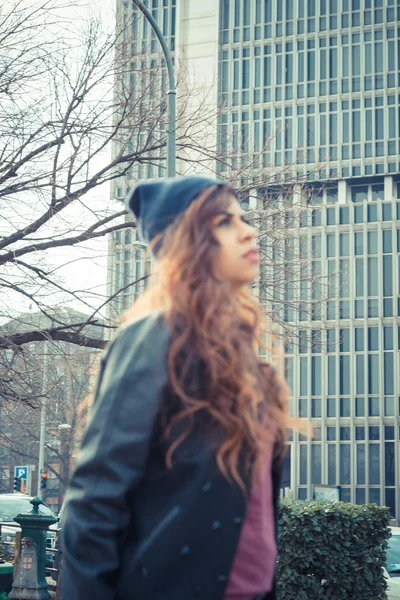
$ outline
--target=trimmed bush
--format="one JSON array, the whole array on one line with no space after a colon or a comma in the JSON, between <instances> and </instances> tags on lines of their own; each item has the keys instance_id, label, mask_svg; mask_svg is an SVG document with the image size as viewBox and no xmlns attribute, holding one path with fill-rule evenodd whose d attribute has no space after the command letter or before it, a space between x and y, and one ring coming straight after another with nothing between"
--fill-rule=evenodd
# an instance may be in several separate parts
<instances>
[{"instance_id":1,"label":"trimmed bush","mask_svg":"<svg viewBox=\"0 0 400 600\"><path fill-rule=\"evenodd\" d=\"M390 533L388 528L390 520L389 508L372 505L357 505L340 502L306 501L285 500L281 501L278 542L279 548L278 573L278 600L384 600L386 584L381 568L385 565L385 551Z\"/></svg>"}]
</instances>

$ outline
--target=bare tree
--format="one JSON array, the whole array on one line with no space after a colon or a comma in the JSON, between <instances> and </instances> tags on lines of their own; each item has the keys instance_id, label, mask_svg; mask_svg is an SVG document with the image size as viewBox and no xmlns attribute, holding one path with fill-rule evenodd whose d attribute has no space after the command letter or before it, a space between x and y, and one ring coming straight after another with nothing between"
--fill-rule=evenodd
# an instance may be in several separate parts
<instances>
[{"instance_id":1,"label":"bare tree","mask_svg":"<svg viewBox=\"0 0 400 600\"><path fill-rule=\"evenodd\" d=\"M166 138L165 68L161 60L148 60L146 51L131 44L127 29L133 22L120 23L114 32L104 32L99 19L91 19L80 28L60 17L60 5L54 0L44 0L29 7L17 1L0 12L0 206L0 323L14 323L0 330L0 396L9 403L13 401L35 405L41 394L31 376L29 345L52 340L101 350L114 324L104 320L104 308L111 300L102 286L89 277L78 288L65 277L66 269L86 265L88 270L93 259L105 264L106 247L103 240L110 234L136 226L116 198L123 199L135 178L163 174ZM258 153L251 153L248 133L245 129L230 131L224 129L224 115L231 107L223 106L210 108L208 90L196 91L196 110L189 110L192 91L185 71L177 65L179 102L176 127L178 160L185 165L187 172L211 162L220 173L238 189L244 200L257 191L257 205L253 215L259 226L265 265L260 287L261 298L280 316L278 307L307 301L300 284L303 257L295 250L289 260L293 287L289 287L278 266L290 251L290 219L301 218L300 204L275 203L258 191L271 182L289 191L299 184L289 164L277 169L269 164L267 137ZM16 317L28 308L46 317L43 326ZM75 305L88 316L75 320L59 307ZM217 136L204 136L203 131L214 130L217 120L222 124ZM114 297L138 282L133 280L114 292ZM311 271L309 277L311 283L319 275Z\"/></svg>"},{"instance_id":2,"label":"bare tree","mask_svg":"<svg viewBox=\"0 0 400 600\"><path fill-rule=\"evenodd\" d=\"M48 316L49 307L73 302L92 317L85 322L72 323L52 313L52 326L45 330L31 329L0 334L0 348L13 348L34 341L50 339L102 348L104 341L86 335L87 326L98 325L98 312L107 300L103 290L88 282L84 289L74 289L63 278L63 268L74 261L94 259L107 252L104 244L96 245L96 240L103 240L113 231L136 226L119 202L106 200L109 194L123 198L127 188L120 191L116 182L129 179L129 175L136 167L164 170L166 103L159 91L163 78L162 66L148 65L142 55L133 53L126 45L124 27L107 34L102 31L100 20L93 19L71 38L66 24L58 18L59 7L56 2L47 1L30 9L18 2L0 17L0 42L2 46L0 73L0 318L7 321L28 305ZM177 121L177 154L196 143L191 135L201 120L212 118L200 109L192 116L185 114L183 98ZM214 149L204 148L204 154L209 156ZM76 247L81 248L79 257L75 252Z\"/></svg>"},{"instance_id":3,"label":"bare tree","mask_svg":"<svg viewBox=\"0 0 400 600\"><path fill-rule=\"evenodd\" d=\"M82 434L82 423L85 419L82 410L90 394L97 370L98 350L60 341L49 340L45 344L40 341L32 342L15 349L10 348L0 353L0 377L3 384L3 391L0 407L1 416L0 437L0 485L3 491L9 491L15 465L33 465L37 468L32 484L32 493L37 492L37 474L40 440L45 444L45 471L48 475L46 497L51 505L60 506L68 483L74 453ZM47 318L41 313L20 315L16 323L10 322L3 327L11 330L24 324L26 328L45 328ZM83 322L86 316L75 311L56 309L58 317L61 312L66 320ZM94 339L100 330L92 327L89 333ZM45 427L44 434L41 430L42 418Z\"/></svg>"}]
</instances>

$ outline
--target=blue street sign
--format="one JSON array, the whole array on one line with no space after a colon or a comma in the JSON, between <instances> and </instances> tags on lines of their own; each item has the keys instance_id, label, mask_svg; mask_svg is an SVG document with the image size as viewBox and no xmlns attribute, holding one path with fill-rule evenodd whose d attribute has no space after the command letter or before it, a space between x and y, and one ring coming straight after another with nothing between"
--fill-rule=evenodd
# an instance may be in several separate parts
<instances>
[{"instance_id":1,"label":"blue street sign","mask_svg":"<svg viewBox=\"0 0 400 600\"><path fill-rule=\"evenodd\" d=\"M28 466L15 466L14 470L15 476L21 479L25 479L25 481L28 477Z\"/></svg>"}]
</instances>

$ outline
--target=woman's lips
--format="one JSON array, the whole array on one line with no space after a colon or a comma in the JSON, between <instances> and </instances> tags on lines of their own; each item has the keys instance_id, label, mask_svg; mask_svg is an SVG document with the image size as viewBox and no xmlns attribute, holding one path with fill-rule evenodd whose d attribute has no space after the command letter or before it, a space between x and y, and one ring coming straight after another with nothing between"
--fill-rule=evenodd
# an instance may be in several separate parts
<instances>
[{"instance_id":1,"label":"woman's lips","mask_svg":"<svg viewBox=\"0 0 400 600\"><path fill-rule=\"evenodd\" d=\"M255 263L259 262L259 254L257 249L251 249L243 255L243 258Z\"/></svg>"}]
</instances>

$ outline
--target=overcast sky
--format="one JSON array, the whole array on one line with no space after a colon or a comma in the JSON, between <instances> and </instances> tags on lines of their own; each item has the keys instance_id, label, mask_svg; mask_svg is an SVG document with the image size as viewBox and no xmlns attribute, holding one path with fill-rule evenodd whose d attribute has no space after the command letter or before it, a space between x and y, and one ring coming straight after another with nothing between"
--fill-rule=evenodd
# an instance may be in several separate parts
<instances>
[{"instance_id":1,"label":"overcast sky","mask_svg":"<svg viewBox=\"0 0 400 600\"><path fill-rule=\"evenodd\" d=\"M85 247L81 245L75 248L65 248L59 252L58 257L64 266L60 272L65 282L74 289L82 290L90 288L93 292L102 296L106 296L107 266L107 256L108 252L107 237L92 242ZM89 19L94 16L100 15L105 29L113 30L115 22L115 14L116 0L93 0L89 2L82 0L72 0L76 5L65 10L63 14L67 14L67 19L71 18L71 22L79 27L80 22ZM110 193L108 184L95 190L93 194L96 198L96 202L108 201ZM73 307L88 312L77 303ZM85 202L90 199L90 195L86 195Z\"/></svg>"},{"instance_id":2,"label":"overcast sky","mask_svg":"<svg viewBox=\"0 0 400 600\"><path fill-rule=\"evenodd\" d=\"M58 267L63 265L58 274L61 276L67 289L84 290L89 288L100 295L105 295L106 291L107 265L107 239L103 238L92 242L85 247L81 246L74 248L68 247L52 250L49 259L50 264ZM75 35L88 19L100 16L105 30L112 31L115 24L115 10L116 0L57 0L58 9L61 19L62 35L64 39L70 39L73 45ZM9 7L18 3L19 7L36 7L40 4L44 4L46 0L3 0L0 10L4 14ZM90 206L90 200L102 203L109 201L109 185L95 189L94 194L85 196L84 203ZM78 205L74 214L70 214L71 222L77 219L82 223L85 217L82 213L82 208ZM15 312L24 312L29 310L29 305L19 304L13 307ZM76 302L72 306L76 309L90 312L88 308L84 308L80 303ZM55 297L54 302L58 303L59 299Z\"/></svg>"}]
</instances>

